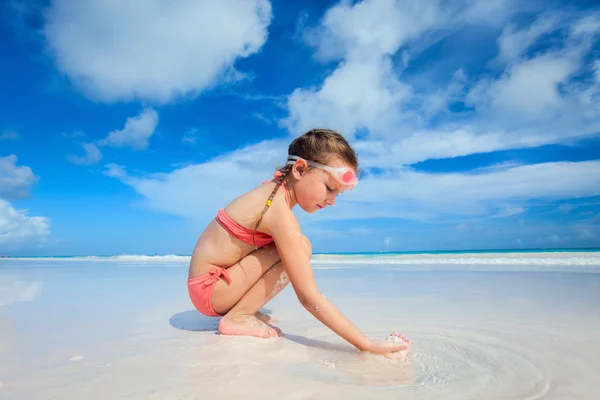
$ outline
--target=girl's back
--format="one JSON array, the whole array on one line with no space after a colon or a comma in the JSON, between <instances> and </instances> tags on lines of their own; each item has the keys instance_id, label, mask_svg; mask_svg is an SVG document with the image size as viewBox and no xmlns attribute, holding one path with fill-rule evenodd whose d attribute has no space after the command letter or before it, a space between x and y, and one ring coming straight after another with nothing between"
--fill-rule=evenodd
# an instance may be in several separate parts
<instances>
[{"instance_id":1,"label":"girl's back","mask_svg":"<svg viewBox=\"0 0 600 400\"><path fill-rule=\"evenodd\" d=\"M235 226L246 234L239 235L245 238L250 237L248 242L230 233L226 225L228 221L223 220L219 221L216 217L211 221L199 238L192 253L189 272L189 279L208 273L212 266L228 267L234 264L252 252L256 249L251 239L251 234L265 205L265 201L275 188L276 181L268 181L237 197L224 207L221 212L226 214L225 219L228 217ZM276 191L268 213L280 215L286 213L286 208L289 213L288 217L294 217L289 204L293 204L290 198L292 194L286 190ZM271 236L271 230L269 225L273 219L264 215L260 225L254 235L254 241L265 234Z\"/></svg>"}]
</instances>

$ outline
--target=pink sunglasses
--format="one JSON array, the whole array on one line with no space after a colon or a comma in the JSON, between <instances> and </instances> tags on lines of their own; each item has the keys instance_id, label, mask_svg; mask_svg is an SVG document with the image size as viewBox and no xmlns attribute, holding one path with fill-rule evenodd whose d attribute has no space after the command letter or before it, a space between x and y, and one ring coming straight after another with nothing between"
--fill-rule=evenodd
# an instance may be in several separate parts
<instances>
[{"instance_id":1,"label":"pink sunglasses","mask_svg":"<svg viewBox=\"0 0 600 400\"><path fill-rule=\"evenodd\" d=\"M286 165L293 165L298 160L305 160L309 166L321 169L326 171L330 173L337 181L343 185L348 185L351 191L358 182L355 172L351 168L345 167L332 167L318 163L313 161L307 160L297 156L293 156L288 156L288 160Z\"/></svg>"}]
</instances>

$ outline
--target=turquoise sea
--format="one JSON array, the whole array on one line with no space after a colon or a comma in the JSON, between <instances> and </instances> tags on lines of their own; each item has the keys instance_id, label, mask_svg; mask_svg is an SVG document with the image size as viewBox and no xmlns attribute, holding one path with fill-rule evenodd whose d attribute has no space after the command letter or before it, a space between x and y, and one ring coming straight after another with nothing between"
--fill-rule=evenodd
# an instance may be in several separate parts
<instances>
[{"instance_id":1,"label":"turquoise sea","mask_svg":"<svg viewBox=\"0 0 600 400\"><path fill-rule=\"evenodd\" d=\"M511 254L534 253L589 253L600 252L600 248L536 248L534 249L486 249L464 250L425 250L403 251L360 252L327 252L315 253L314 256L362 256L364 257L375 256L424 255L433 254L437 255L484 254ZM25 258L37 259L54 258L104 258L127 257L136 257L136 255L70 255L34 256L22 255L24 256L10 256L10 258L17 258L21 259ZM172 257L190 257L190 254L172 255L137 255L139 257L155 257L159 258ZM5 258L10 255L1 254L1 258Z\"/></svg>"}]
</instances>

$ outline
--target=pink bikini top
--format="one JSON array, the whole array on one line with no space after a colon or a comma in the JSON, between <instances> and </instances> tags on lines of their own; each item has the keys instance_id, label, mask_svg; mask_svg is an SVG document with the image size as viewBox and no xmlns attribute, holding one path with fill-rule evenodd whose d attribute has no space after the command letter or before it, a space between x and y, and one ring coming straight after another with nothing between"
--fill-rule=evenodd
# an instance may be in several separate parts
<instances>
[{"instance_id":1,"label":"pink bikini top","mask_svg":"<svg viewBox=\"0 0 600 400\"><path fill-rule=\"evenodd\" d=\"M254 245L253 238L253 230L244 227L240 225L228 216L223 208L220 208L216 216L216 219L224 229L225 229L233 236L251 245ZM273 238L269 235L263 232L257 230L254 235L254 240L257 247L262 247L273 242ZM288 195L288 191L284 182L281 186L285 192L285 198L287 203L289 204ZM274 175L275 179L281 177L281 172L277 171ZM270 181L266 181L263 184Z\"/></svg>"}]
</instances>

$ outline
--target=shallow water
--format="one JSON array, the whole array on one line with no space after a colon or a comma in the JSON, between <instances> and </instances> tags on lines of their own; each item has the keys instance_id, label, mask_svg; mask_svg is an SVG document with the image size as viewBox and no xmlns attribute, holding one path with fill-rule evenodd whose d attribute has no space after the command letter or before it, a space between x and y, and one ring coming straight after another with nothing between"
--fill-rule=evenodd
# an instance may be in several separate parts
<instances>
[{"instance_id":1,"label":"shallow water","mask_svg":"<svg viewBox=\"0 0 600 400\"><path fill-rule=\"evenodd\" d=\"M161 398L198 399L213 396L300 399L331 398L334 394L350 399L566 399L597 399L600 392L600 286L600 273L549 272L543 269L523 272L510 265L505 271L486 272L484 266L474 270L398 270L376 265L355 265L349 269L315 269L319 289L368 335L380 339L396 330L411 338L413 347L409 359L401 361L359 353L314 318L298 304L290 287L265 307L281 320L277 324L287 335L281 339L262 339L216 335L217 319L205 318L193 310L186 293L186 263L83 261L13 261L0 263L0 399Z\"/></svg>"}]
</instances>

